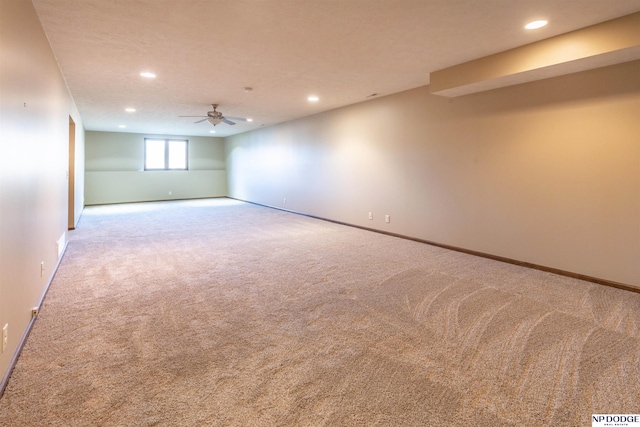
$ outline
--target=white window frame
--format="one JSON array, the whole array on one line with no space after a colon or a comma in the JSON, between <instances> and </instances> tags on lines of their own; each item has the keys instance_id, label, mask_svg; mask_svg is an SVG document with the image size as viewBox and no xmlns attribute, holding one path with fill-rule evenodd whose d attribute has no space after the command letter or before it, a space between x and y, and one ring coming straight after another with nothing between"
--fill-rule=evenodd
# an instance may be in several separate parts
<instances>
[{"instance_id":1,"label":"white window frame","mask_svg":"<svg viewBox=\"0 0 640 427\"><path fill-rule=\"evenodd\" d=\"M184 171L189 169L189 158L188 154L189 152L188 148L189 144L187 139L169 138L144 138L144 171L164 171L162 170ZM163 141L164 145L164 167L160 168L153 168L147 167L147 141ZM170 168L170 158L169 141L177 141L185 143L185 168Z\"/></svg>"}]
</instances>

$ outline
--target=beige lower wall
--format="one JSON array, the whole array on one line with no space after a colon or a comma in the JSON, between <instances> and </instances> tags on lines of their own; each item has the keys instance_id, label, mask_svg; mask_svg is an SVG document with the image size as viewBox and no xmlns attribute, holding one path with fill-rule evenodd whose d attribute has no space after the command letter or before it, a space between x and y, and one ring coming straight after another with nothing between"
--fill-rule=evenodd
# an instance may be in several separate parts
<instances>
[{"instance_id":1,"label":"beige lower wall","mask_svg":"<svg viewBox=\"0 0 640 427\"><path fill-rule=\"evenodd\" d=\"M226 173L223 169L218 171L92 171L86 171L85 176L85 184L88 191L85 196L86 205L164 200L200 198L211 197L222 197L227 195L226 186Z\"/></svg>"},{"instance_id":2,"label":"beige lower wall","mask_svg":"<svg viewBox=\"0 0 640 427\"><path fill-rule=\"evenodd\" d=\"M229 196L323 217L626 284L640 288L640 73L639 61L452 99L431 95L427 86L306 118L227 138L227 163ZM384 223L384 214L391 215L391 223ZM368 212L373 212L374 220L368 220Z\"/></svg>"}]
</instances>

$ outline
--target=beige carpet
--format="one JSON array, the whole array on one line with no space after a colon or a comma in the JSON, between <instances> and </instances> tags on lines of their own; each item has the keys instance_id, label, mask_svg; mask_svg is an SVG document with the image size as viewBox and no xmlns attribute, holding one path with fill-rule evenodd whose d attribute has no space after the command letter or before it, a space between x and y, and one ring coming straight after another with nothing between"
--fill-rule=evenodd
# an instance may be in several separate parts
<instances>
[{"instance_id":1,"label":"beige carpet","mask_svg":"<svg viewBox=\"0 0 640 427\"><path fill-rule=\"evenodd\" d=\"M640 405L640 294L566 278L267 208L223 199L87 207L69 246L0 404L0 426L591 426L591 413L639 413Z\"/></svg>"}]
</instances>

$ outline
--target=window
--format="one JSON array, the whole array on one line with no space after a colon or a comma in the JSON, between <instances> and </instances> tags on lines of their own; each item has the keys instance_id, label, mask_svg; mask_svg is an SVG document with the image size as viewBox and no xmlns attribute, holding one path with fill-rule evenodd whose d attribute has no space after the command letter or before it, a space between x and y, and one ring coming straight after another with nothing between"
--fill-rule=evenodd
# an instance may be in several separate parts
<instances>
[{"instance_id":1,"label":"window","mask_svg":"<svg viewBox=\"0 0 640 427\"><path fill-rule=\"evenodd\" d=\"M145 163L144 170L188 170L188 140L158 139L149 139L145 138Z\"/></svg>"}]
</instances>

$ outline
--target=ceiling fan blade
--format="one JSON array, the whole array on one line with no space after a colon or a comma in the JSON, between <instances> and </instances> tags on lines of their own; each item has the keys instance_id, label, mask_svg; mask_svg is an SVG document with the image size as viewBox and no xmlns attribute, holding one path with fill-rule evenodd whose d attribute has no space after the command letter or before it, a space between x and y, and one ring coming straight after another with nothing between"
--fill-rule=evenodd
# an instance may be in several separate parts
<instances>
[{"instance_id":1,"label":"ceiling fan blade","mask_svg":"<svg viewBox=\"0 0 640 427\"><path fill-rule=\"evenodd\" d=\"M226 118L223 118L222 121L223 122L230 125L235 125L235 123L231 121Z\"/></svg>"},{"instance_id":2,"label":"ceiling fan blade","mask_svg":"<svg viewBox=\"0 0 640 427\"><path fill-rule=\"evenodd\" d=\"M233 117L229 116L225 116L225 118L237 121L242 121L246 122L248 120L245 118Z\"/></svg>"},{"instance_id":3,"label":"ceiling fan blade","mask_svg":"<svg viewBox=\"0 0 640 427\"><path fill-rule=\"evenodd\" d=\"M205 118L209 116L201 116L203 115L195 116L184 116L182 115L177 117L205 117Z\"/></svg>"},{"instance_id":4,"label":"ceiling fan blade","mask_svg":"<svg viewBox=\"0 0 640 427\"><path fill-rule=\"evenodd\" d=\"M205 121L206 120L208 119L206 118L193 122L196 123L200 123Z\"/></svg>"}]
</instances>

